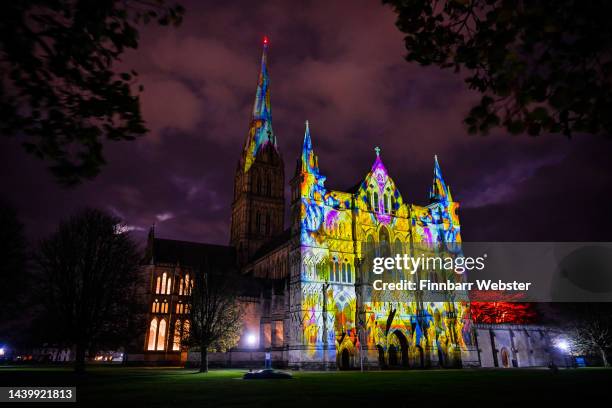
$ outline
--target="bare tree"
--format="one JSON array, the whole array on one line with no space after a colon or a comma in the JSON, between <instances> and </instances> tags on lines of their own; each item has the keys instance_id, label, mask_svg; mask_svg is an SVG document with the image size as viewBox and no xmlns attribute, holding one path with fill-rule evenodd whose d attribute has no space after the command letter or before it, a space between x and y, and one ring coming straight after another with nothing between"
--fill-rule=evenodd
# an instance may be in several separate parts
<instances>
[{"instance_id":1,"label":"bare tree","mask_svg":"<svg viewBox=\"0 0 612 408\"><path fill-rule=\"evenodd\" d=\"M591 354L600 355L604 366L609 367L609 363L607 355L612 348L612 309L608 304L600 303L590 303L573 305L571 314L565 325L565 330L568 336L572 351L584 354Z\"/></svg>"},{"instance_id":2,"label":"bare tree","mask_svg":"<svg viewBox=\"0 0 612 408\"><path fill-rule=\"evenodd\" d=\"M208 372L208 352L212 350L217 351L225 351L235 346L238 342L242 327L242 321L243 309L238 299L237 274L234 268L226 263L220 262L220 258L211 258L206 256L201 267L196 270L194 285L192 290L190 316L191 324L186 343L190 346L199 347L201 354L200 372Z\"/></svg>"},{"instance_id":3,"label":"bare tree","mask_svg":"<svg viewBox=\"0 0 612 408\"><path fill-rule=\"evenodd\" d=\"M84 372L86 352L92 352L95 347L115 347L122 344L131 327L135 300L134 294L138 279L140 257L136 245L118 219L99 210L86 209L60 224L59 229L40 244L36 259L39 269L40 306L41 315L37 322L44 322L46 340L75 347L76 359L75 370Z\"/></svg>"}]
</instances>

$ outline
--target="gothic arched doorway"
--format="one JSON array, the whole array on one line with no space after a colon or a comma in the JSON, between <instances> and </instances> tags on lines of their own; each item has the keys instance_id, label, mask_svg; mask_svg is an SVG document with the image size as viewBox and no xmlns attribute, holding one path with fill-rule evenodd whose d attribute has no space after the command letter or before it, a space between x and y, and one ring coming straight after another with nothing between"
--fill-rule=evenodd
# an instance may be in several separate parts
<instances>
[{"instance_id":1,"label":"gothic arched doorway","mask_svg":"<svg viewBox=\"0 0 612 408\"><path fill-rule=\"evenodd\" d=\"M377 345L376 347L378 352L378 358L379 366L380 368L384 368L386 366L385 361L384 350L382 346L381 345Z\"/></svg>"},{"instance_id":2,"label":"gothic arched doorway","mask_svg":"<svg viewBox=\"0 0 612 408\"><path fill-rule=\"evenodd\" d=\"M349 352L347 348L344 348L341 353L341 362L340 369L343 370L348 370L350 367L350 356Z\"/></svg>"},{"instance_id":3,"label":"gothic arched doorway","mask_svg":"<svg viewBox=\"0 0 612 408\"><path fill-rule=\"evenodd\" d=\"M504 346L501 351L501 358L502 366L506 368L508 368L510 365L509 360L509 355L508 351Z\"/></svg>"},{"instance_id":4,"label":"gothic arched doorway","mask_svg":"<svg viewBox=\"0 0 612 408\"><path fill-rule=\"evenodd\" d=\"M408 341L404 334L399 330L393 331L389 341L390 344L388 349L389 357L389 366L393 368L408 368L409 364L408 347Z\"/></svg>"},{"instance_id":5,"label":"gothic arched doorway","mask_svg":"<svg viewBox=\"0 0 612 408\"><path fill-rule=\"evenodd\" d=\"M390 345L388 350L389 358L389 366L395 369L398 365L398 353L397 349L394 345Z\"/></svg>"}]
</instances>

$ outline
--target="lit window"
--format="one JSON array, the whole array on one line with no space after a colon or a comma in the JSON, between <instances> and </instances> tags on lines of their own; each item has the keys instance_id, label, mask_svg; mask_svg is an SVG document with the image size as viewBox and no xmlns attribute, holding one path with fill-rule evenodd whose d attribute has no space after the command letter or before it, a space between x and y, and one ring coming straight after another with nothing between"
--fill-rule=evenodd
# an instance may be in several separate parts
<instances>
[{"instance_id":1,"label":"lit window","mask_svg":"<svg viewBox=\"0 0 612 408\"><path fill-rule=\"evenodd\" d=\"M171 285L172 279L168 279L167 281L167 285L166 292L167 294L171 294Z\"/></svg>"},{"instance_id":2,"label":"lit window","mask_svg":"<svg viewBox=\"0 0 612 408\"><path fill-rule=\"evenodd\" d=\"M155 293L158 294L160 293L160 289L161 281L160 277L158 276L156 280L156 288Z\"/></svg>"},{"instance_id":3,"label":"lit window","mask_svg":"<svg viewBox=\"0 0 612 408\"><path fill-rule=\"evenodd\" d=\"M180 334L181 326L181 321L177 320L175 323L174 337L173 342L173 351L179 351L180 349L181 338Z\"/></svg>"},{"instance_id":4,"label":"lit window","mask_svg":"<svg viewBox=\"0 0 612 408\"><path fill-rule=\"evenodd\" d=\"M184 282L184 278L182 278L180 279L179 290L179 295L183 295Z\"/></svg>"},{"instance_id":5,"label":"lit window","mask_svg":"<svg viewBox=\"0 0 612 408\"><path fill-rule=\"evenodd\" d=\"M157 319L153 319L150 324L149 335L147 350L154 350L155 348L156 341L157 325Z\"/></svg>"},{"instance_id":6,"label":"lit window","mask_svg":"<svg viewBox=\"0 0 612 408\"><path fill-rule=\"evenodd\" d=\"M162 319L159 324L159 331L157 341L157 350L164 350L165 345L166 331L166 320Z\"/></svg>"},{"instance_id":7,"label":"lit window","mask_svg":"<svg viewBox=\"0 0 612 408\"><path fill-rule=\"evenodd\" d=\"M332 274L330 278L331 281L337 281L338 279L339 271L339 267L337 258L334 257L333 260L333 267Z\"/></svg>"},{"instance_id":8,"label":"lit window","mask_svg":"<svg viewBox=\"0 0 612 408\"><path fill-rule=\"evenodd\" d=\"M159 311L159 301L156 299L155 299L152 305L152 312L154 313L158 313Z\"/></svg>"},{"instance_id":9,"label":"lit window","mask_svg":"<svg viewBox=\"0 0 612 408\"><path fill-rule=\"evenodd\" d=\"M190 321L188 320L186 320L183 325L183 338L185 339L189 336L190 328Z\"/></svg>"},{"instance_id":10,"label":"lit window","mask_svg":"<svg viewBox=\"0 0 612 408\"><path fill-rule=\"evenodd\" d=\"M161 286L161 294L165 294L166 293L166 289L167 273L164 272L162 275Z\"/></svg>"},{"instance_id":11,"label":"lit window","mask_svg":"<svg viewBox=\"0 0 612 408\"><path fill-rule=\"evenodd\" d=\"M165 299L162 305L162 313L168 313L168 303Z\"/></svg>"},{"instance_id":12,"label":"lit window","mask_svg":"<svg viewBox=\"0 0 612 408\"><path fill-rule=\"evenodd\" d=\"M186 274L185 279L185 283L184 292L182 292L186 295L189 295L190 293L190 289L189 291L190 285L190 279L189 274Z\"/></svg>"}]
</instances>

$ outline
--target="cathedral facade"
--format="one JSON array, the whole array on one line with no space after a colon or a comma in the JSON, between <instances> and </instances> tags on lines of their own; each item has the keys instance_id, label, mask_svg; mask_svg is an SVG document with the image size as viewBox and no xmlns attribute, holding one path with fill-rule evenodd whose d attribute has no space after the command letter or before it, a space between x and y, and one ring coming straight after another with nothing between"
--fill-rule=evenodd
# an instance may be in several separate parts
<instances>
[{"instance_id":1,"label":"cathedral facade","mask_svg":"<svg viewBox=\"0 0 612 408\"><path fill-rule=\"evenodd\" d=\"M160 239L150 232L144 269L149 280L147 292L149 324L144 343L143 360L153 362L198 361L197 354L183 349L180 339L189 328L189 297L195 265L203 253L239 270L248 282L241 296L245 309L243 334L237 347L225 353L211 353L210 363L225 366L261 366L266 353L271 353L274 366L309 369L412 367L526 366L550 364L552 356L548 335L544 328L510 325L499 327L472 324L469 314L469 304L445 296L432 300L415 294L411 297L381 298L372 290L372 257L415 253L416 249L425 247L436 253L456 252L462 240L458 211L459 207L443 177L437 157L433 161L433 183L424 206L406 202L384 165L380 149L376 148L371 169L353 188L346 191L330 190L325 185L326 177L321 173L309 125L306 121L301 153L290 181L290 202L286 203L284 164L273 129L268 68L268 42L264 39L264 47L249 131L235 172L229 246L224 246ZM290 226L284 226L286 204L290 212ZM394 279L403 279L402 271L394 271Z\"/></svg>"}]
</instances>

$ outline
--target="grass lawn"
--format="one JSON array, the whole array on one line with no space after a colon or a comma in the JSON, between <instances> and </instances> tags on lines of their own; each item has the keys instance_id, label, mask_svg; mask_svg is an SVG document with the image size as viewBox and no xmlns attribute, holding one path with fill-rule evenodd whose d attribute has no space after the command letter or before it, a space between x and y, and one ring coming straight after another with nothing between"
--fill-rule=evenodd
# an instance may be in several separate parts
<instances>
[{"instance_id":1,"label":"grass lawn","mask_svg":"<svg viewBox=\"0 0 612 408\"><path fill-rule=\"evenodd\" d=\"M394 403L394 407L447 406L452 403L455 407L472 406L530 406L537 403L547 407L579 398L585 408L588 402L603 402L610 399L612 391L612 370L591 368L560 370L557 374L545 369L487 369L357 372L295 372L292 380L241 380L244 370L213 370L207 374L196 373L192 370L176 368L131 368L98 366L90 368L87 374L79 377L66 368L0 367L0 386L33 386L76 385L78 405L105 406L130 403L136 408L140 406L153 407L223 407L228 406L251 407L274 406L319 408L326 406L368 407L382 408L381 403Z\"/></svg>"}]
</instances>

